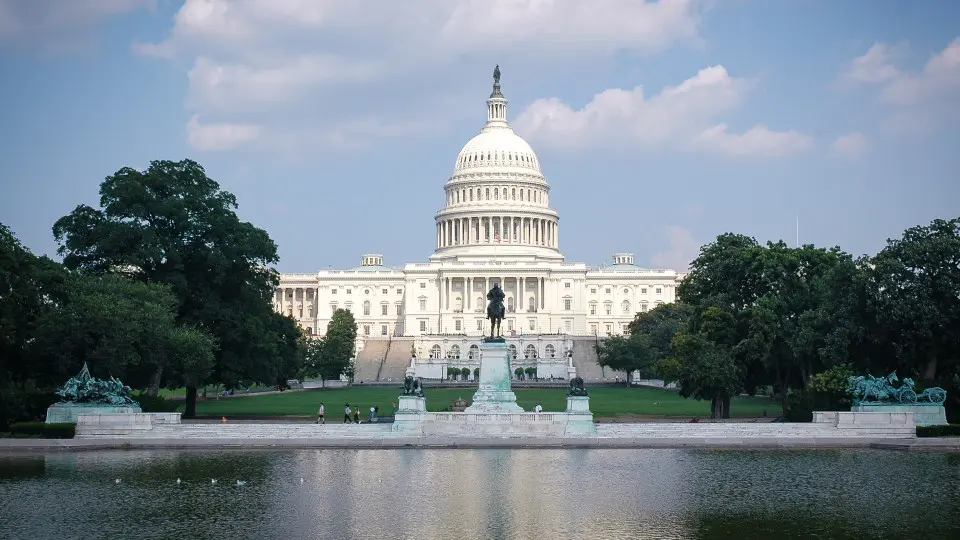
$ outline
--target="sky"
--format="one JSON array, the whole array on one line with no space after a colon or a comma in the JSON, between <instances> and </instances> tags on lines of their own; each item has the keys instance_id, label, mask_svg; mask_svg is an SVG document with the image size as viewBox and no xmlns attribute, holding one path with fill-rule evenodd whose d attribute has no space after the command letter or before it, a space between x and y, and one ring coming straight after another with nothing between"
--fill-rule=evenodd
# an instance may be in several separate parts
<instances>
[{"instance_id":1,"label":"sky","mask_svg":"<svg viewBox=\"0 0 960 540\"><path fill-rule=\"evenodd\" d=\"M51 225L79 204L99 205L98 184L124 166L145 169L152 160L193 158L225 189L238 197L240 217L266 230L279 247L281 272L305 272L358 266L362 253L381 253L390 267L426 260L435 247L434 213L444 205L443 185L452 173L457 153L484 123L493 67L499 63L512 126L535 150L551 189L551 205L559 212L561 249L568 261L609 265L613 252L633 252L639 266L684 270L705 243L728 231L768 240L838 246L855 255L875 253L907 228L960 214L960 2L894 0L409 0L0 0L0 219L36 254L56 255Z\"/></svg>"}]
</instances>

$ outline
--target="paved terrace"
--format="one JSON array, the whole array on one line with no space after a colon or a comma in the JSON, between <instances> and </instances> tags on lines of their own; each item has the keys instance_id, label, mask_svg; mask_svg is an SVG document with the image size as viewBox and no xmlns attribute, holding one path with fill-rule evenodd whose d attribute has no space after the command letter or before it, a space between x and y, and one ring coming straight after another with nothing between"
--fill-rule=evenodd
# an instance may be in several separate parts
<instances>
[{"instance_id":1,"label":"paved terrace","mask_svg":"<svg viewBox=\"0 0 960 540\"><path fill-rule=\"evenodd\" d=\"M890 430L857 429L846 433L816 424L760 423L688 423L599 424L595 436L557 437L473 437L453 436L413 437L393 433L389 424L348 424L238 423L230 424L194 423L155 426L151 430L124 436L89 435L73 439L0 439L0 452L23 452L128 448L341 448L368 449L429 448L691 448L752 449L880 448L898 450L960 452L960 438L916 438L912 429Z\"/></svg>"}]
</instances>

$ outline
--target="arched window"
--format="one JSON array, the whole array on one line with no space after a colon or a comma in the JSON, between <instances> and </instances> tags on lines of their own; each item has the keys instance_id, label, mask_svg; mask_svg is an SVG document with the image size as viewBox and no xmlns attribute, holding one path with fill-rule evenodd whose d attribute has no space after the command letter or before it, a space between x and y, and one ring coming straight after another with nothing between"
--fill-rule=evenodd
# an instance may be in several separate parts
<instances>
[{"instance_id":1,"label":"arched window","mask_svg":"<svg viewBox=\"0 0 960 540\"><path fill-rule=\"evenodd\" d=\"M431 347L430 352L430 358L433 359L437 359L441 358L442 352L441 353L441 348L439 345L435 345Z\"/></svg>"},{"instance_id":2,"label":"arched window","mask_svg":"<svg viewBox=\"0 0 960 540\"><path fill-rule=\"evenodd\" d=\"M469 352L468 357L471 360L478 360L479 358L479 348L476 344L472 344L469 348Z\"/></svg>"},{"instance_id":3,"label":"arched window","mask_svg":"<svg viewBox=\"0 0 960 540\"><path fill-rule=\"evenodd\" d=\"M535 298L532 296L528 298L528 311L530 312L534 312L536 308L536 302Z\"/></svg>"},{"instance_id":4,"label":"arched window","mask_svg":"<svg viewBox=\"0 0 960 540\"><path fill-rule=\"evenodd\" d=\"M459 359L460 357L460 349L458 345L453 345L450 350L450 356L448 356L452 359Z\"/></svg>"},{"instance_id":5,"label":"arched window","mask_svg":"<svg viewBox=\"0 0 960 540\"><path fill-rule=\"evenodd\" d=\"M507 300L507 311L509 312L513 312L515 311L514 306L514 298L512 297L508 297Z\"/></svg>"},{"instance_id":6,"label":"arched window","mask_svg":"<svg viewBox=\"0 0 960 540\"><path fill-rule=\"evenodd\" d=\"M476 307L477 311L483 311L484 301L483 297L482 296L477 298Z\"/></svg>"},{"instance_id":7,"label":"arched window","mask_svg":"<svg viewBox=\"0 0 960 540\"><path fill-rule=\"evenodd\" d=\"M490 190L489 188L485 188L485 199L488 200L490 199Z\"/></svg>"},{"instance_id":8,"label":"arched window","mask_svg":"<svg viewBox=\"0 0 960 540\"><path fill-rule=\"evenodd\" d=\"M368 316L370 315L370 312L371 306L369 301L364 301L363 306L363 315Z\"/></svg>"},{"instance_id":9,"label":"arched window","mask_svg":"<svg viewBox=\"0 0 960 540\"><path fill-rule=\"evenodd\" d=\"M537 359L537 352L536 347L532 344L528 344L525 348L524 355L525 359Z\"/></svg>"},{"instance_id":10,"label":"arched window","mask_svg":"<svg viewBox=\"0 0 960 540\"><path fill-rule=\"evenodd\" d=\"M512 361L517 359L517 357L518 353L517 348L514 344L510 344L508 347L509 353L511 356Z\"/></svg>"},{"instance_id":11,"label":"arched window","mask_svg":"<svg viewBox=\"0 0 960 540\"><path fill-rule=\"evenodd\" d=\"M463 307L463 302L462 297L457 296L455 299L455 309L461 311L462 311Z\"/></svg>"},{"instance_id":12,"label":"arched window","mask_svg":"<svg viewBox=\"0 0 960 540\"><path fill-rule=\"evenodd\" d=\"M551 344L549 344L545 346L545 353L546 357L551 358L555 358L555 347Z\"/></svg>"},{"instance_id":13,"label":"arched window","mask_svg":"<svg viewBox=\"0 0 960 540\"><path fill-rule=\"evenodd\" d=\"M520 189L519 196L519 200L522 201L524 200L524 193L523 189Z\"/></svg>"},{"instance_id":14,"label":"arched window","mask_svg":"<svg viewBox=\"0 0 960 540\"><path fill-rule=\"evenodd\" d=\"M517 189L513 188L511 190L511 198L512 200L516 200L516 190Z\"/></svg>"},{"instance_id":15,"label":"arched window","mask_svg":"<svg viewBox=\"0 0 960 540\"><path fill-rule=\"evenodd\" d=\"M629 301L625 299L622 303L622 309L624 314L629 314L631 306Z\"/></svg>"},{"instance_id":16,"label":"arched window","mask_svg":"<svg viewBox=\"0 0 960 540\"><path fill-rule=\"evenodd\" d=\"M494 200L499 200L499 192L498 188L494 188L493 194L494 198Z\"/></svg>"}]
</instances>

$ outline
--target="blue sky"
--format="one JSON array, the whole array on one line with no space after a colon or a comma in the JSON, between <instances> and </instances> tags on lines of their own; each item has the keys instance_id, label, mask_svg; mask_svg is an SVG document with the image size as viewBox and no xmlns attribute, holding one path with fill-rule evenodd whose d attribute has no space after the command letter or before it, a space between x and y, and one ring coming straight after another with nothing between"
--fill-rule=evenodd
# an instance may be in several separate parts
<instances>
[{"instance_id":1,"label":"blue sky","mask_svg":"<svg viewBox=\"0 0 960 540\"><path fill-rule=\"evenodd\" d=\"M375 0L86 0L0 1L0 64L6 83L0 87L0 218L36 253L55 254L51 224L80 203L96 204L101 180L125 165L143 169L152 159L194 159L239 200L241 217L267 230L280 247L280 271L305 272L358 265L362 253L383 253L389 266L425 260L434 248L433 214L443 205L443 189L459 149L482 127L493 65L500 64L512 124L538 153L560 220L561 248L569 261L604 264L616 250L634 252L638 264L683 269L704 243L727 231L793 242L798 215L801 242L843 248L855 254L875 252L909 226L960 215L960 22L960 3L952 1L728 0L602 0L433 0L382 2Z\"/></svg>"}]
</instances>

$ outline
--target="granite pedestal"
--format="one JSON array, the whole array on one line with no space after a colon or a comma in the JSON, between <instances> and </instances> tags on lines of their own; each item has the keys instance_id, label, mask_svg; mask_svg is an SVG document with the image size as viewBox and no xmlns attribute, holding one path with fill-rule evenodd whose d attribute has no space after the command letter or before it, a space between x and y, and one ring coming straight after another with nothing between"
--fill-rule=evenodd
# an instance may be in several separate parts
<instances>
[{"instance_id":1,"label":"granite pedestal","mask_svg":"<svg viewBox=\"0 0 960 540\"><path fill-rule=\"evenodd\" d=\"M851 412L903 413L908 412L913 414L916 426L944 425L948 424L943 405L927 404L897 405L877 405L861 404L851 407Z\"/></svg>"},{"instance_id":2,"label":"granite pedestal","mask_svg":"<svg viewBox=\"0 0 960 540\"><path fill-rule=\"evenodd\" d=\"M98 404L90 404L65 402L63 403L57 403L48 407L45 422L49 424L56 423L77 423L78 416L83 415L97 415L106 414L110 415L123 414L131 414L142 413L142 409L138 406L114 406Z\"/></svg>"}]
</instances>

